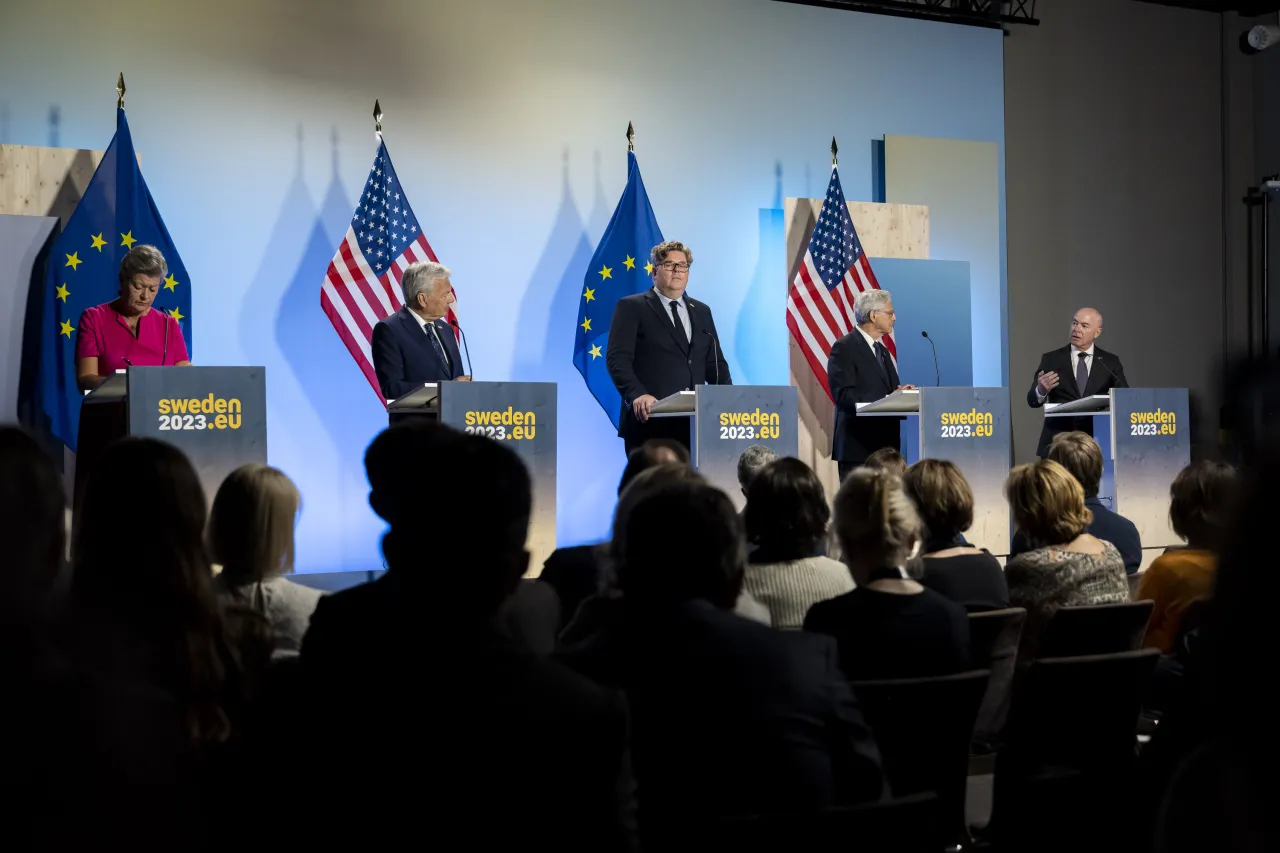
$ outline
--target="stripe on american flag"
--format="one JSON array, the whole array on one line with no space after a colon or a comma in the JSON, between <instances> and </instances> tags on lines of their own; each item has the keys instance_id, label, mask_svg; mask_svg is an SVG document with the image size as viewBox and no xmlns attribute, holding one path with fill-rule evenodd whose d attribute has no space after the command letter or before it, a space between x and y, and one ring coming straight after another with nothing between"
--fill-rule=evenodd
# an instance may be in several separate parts
<instances>
[{"instance_id":1,"label":"stripe on american flag","mask_svg":"<svg viewBox=\"0 0 1280 853\"><path fill-rule=\"evenodd\" d=\"M830 183L812 236L796 275L788 290L786 322L792 336L826 393L830 396L827 363L833 343L854 330L854 304L857 293L879 286L853 225L838 177L838 171L833 167ZM883 342L896 361L896 345L891 336L886 336Z\"/></svg>"},{"instance_id":2,"label":"stripe on american flag","mask_svg":"<svg viewBox=\"0 0 1280 853\"><path fill-rule=\"evenodd\" d=\"M379 398L385 404L372 363L371 346L373 328L379 321L403 307L400 286L401 276L411 263L437 259L409 206L384 144L381 140L373 165L349 227L329 265L321 287L321 305L347 349ZM457 320L452 305L446 318L451 324Z\"/></svg>"}]
</instances>

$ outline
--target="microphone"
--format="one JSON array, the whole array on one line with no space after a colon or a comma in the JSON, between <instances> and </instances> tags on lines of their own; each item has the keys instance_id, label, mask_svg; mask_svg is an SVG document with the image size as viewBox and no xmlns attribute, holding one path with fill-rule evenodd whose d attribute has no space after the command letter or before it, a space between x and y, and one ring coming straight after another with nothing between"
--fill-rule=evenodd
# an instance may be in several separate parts
<instances>
[{"instance_id":1,"label":"microphone","mask_svg":"<svg viewBox=\"0 0 1280 853\"><path fill-rule=\"evenodd\" d=\"M126 365L130 367L134 366L130 359L126 357L122 358L122 360Z\"/></svg>"},{"instance_id":2,"label":"microphone","mask_svg":"<svg viewBox=\"0 0 1280 853\"><path fill-rule=\"evenodd\" d=\"M1117 382L1121 381L1119 376L1110 368L1099 354L1095 352L1093 359L1095 363L1104 367Z\"/></svg>"},{"instance_id":3,"label":"microphone","mask_svg":"<svg viewBox=\"0 0 1280 853\"><path fill-rule=\"evenodd\" d=\"M922 329L921 334L931 345L935 367L935 372L936 386L940 388L940 372L939 370L935 343L926 331Z\"/></svg>"},{"instance_id":4,"label":"microphone","mask_svg":"<svg viewBox=\"0 0 1280 853\"><path fill-rule=\"evenodd\" d=\"M715 357L715 384L719 386L719 371L718 367L719 361L719 355L718 344L715 337L709 330L704 328L703 331L711 340L713 348L713 354Z\"/></svg>"},{"instance_id":5,"label":"microphone","mask_svg":"<svg viewBox=\"0 0 1280 853\"><path fill-rule=\"evenodd\" d=\"M472 363L469 354L469 349L467 345L465 334L458 323L455 317L450 317L448 321L451 326L457 331L462 340L464 351L466 358L468 371L468 375L471 376L473 381L475 377L472 371Z\"/></svg>"}]
</instances>

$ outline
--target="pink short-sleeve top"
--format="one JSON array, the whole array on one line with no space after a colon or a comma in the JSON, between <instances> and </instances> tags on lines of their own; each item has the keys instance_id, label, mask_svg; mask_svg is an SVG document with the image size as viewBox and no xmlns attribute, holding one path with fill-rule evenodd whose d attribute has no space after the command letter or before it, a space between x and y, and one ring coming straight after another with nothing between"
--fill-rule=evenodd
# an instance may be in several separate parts
<instances>
[{"instance_id":1,"label":"pink short-sleeve top","mask_svg":"<svg viewBox=\"0 0 1280 853\"><path fill-rule=\"evenodd\" d=\"M138 319L138 333L136 337L124 318L112 306L111 302L87 308L80 316L76 344L76 358L96 357L98 361L98 375L105 376L130 366L171 366L190 359L179 323L169 314L157 309L150 310Z\"/></svg>"}]
</instances>

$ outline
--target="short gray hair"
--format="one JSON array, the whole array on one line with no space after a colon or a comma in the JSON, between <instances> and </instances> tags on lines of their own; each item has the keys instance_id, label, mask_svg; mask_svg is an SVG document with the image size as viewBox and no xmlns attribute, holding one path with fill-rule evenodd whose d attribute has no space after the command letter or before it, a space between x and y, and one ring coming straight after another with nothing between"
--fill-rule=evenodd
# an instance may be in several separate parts
<instances>
[{"instance_id":1,"label":"short gray hair","mask_svg":"<svg viewBox=\"0 0 1280 853\"><path fill-rule=\"evenodd\" d=\"M411 263L405 270L401 280L401 286L406 306L415 306L418 294L428 290L436 280L447 278L451 275L450 270L440 263L433 261Z\"/></svg>"},{"instance_id":2,"label":"short gray hair","mask_svg":"<svg viewBox=\"0 0 1280 853\"><path fill-rule=\"evenodd\" d=\"M871 312L876 311L883 311L892 299L890 292L882 289L868 289L858 293L854 305L855 321L859 326L869 322Z\"/></svg>"},{"instance_id":3,"label":"short gray hair","mask_svg":"<svg viewBox=\"0 0 1280 853\"><path fill-rule=\"evenodd\" d=\"M768 446L754 444L747 447L740 455L737 465L737 477L742 488L747 489L757 474L767 465L778 458L778 454Z\"/></svg>"},{"instance_id":4,"label":"short gray hair","mask_svg":"<svg viewBox=\"0 0 1280 853\"><path fill-rule=\"evenodd\" d=\"M164 278L168 272L167 263L163 255L155 246L146 244L136 244L128 251L120 263L119 272L119 282L122 287L126 286L132 282L139 275Z\"/></svg>"}]
</instances>

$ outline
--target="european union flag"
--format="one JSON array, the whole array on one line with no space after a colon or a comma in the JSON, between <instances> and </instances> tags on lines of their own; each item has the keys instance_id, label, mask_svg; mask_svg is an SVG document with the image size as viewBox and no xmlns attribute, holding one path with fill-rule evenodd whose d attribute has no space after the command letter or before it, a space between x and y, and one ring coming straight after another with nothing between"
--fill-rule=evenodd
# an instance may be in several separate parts
<instances>
[{"instance_id":1,"label":"european union flag","mask_svg":"<svg viewBox=\"0 0 1280 853\"><path fill-rule=\"evenodd\" d=\"M609 327L617 300L641 292L652 286L652 265L648 260L650 249L664 241L645 190L635 154L629 151L627 185L591 261L585 280L578 316L578 327L573 360L589 389L617 428L621 409L621 397L607 371L605 356Z\"/></svg>"},{"instance_id":2,"label":"european union flag","mask_svg":"<svg viewBox=\"0 0 1280 853\"><path fill-rule=\"evenodd\" d=\"M191 301L190 280L139 169L124 109L117 109L117 131L79 203L49 254L40 328L24 330L28 338L38 340L38 361L34 385L35 395L54 435L75 451L82 398L75 377L76 327L85 308L114 300L119 292L118 273L121 259L135 243L155 245L165 257L169 272L152 306L177 318L190 353L194 347L190 323Z\"/></svg>"}]
</instances>

